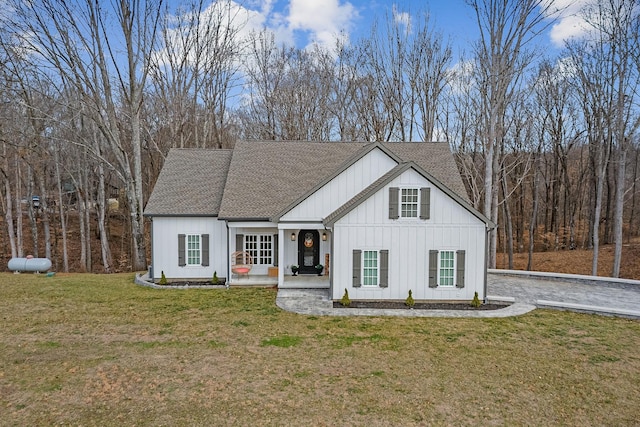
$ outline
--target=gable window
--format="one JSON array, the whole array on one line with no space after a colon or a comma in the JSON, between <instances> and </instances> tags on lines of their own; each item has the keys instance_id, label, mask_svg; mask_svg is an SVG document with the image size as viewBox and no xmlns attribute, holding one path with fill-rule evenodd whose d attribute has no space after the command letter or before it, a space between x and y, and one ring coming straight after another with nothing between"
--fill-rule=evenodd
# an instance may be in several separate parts
<instances>
[{"instance_id":1,"label":"gable window","mask_svg":"<svg viewBox=\"0 0 640 427\"><path fill-rule=\"evenodd\" d=\"M250 254L255 265L273 265L273 235L245 235L245 245L244 250Z\"/></svg>"},{"instance_id":2,"label":"gable window","mask_svg":"<svg viewBox=\"0 0 640 427\"><path fill-rule=\"evenodd\" d=\"M186 235L187 243L187 265L201 265L201 242L200 235Z\"/></svg>"},{"instance_id":3,"label":"gable window","mask_svg":"<svg viewBox=\"0 0 640 427\"><path fill-rule=\"evenodd\" d=\"M415 188L407 188L389 187L389 219L410 218L419 218L425 220L430 219L430 210L431 190L429 187Z\"/></svg>"},{"instance_id":4,"label":"gable window","mask_svg":"<svg viewBox=\"0 0 640 427\"><path fill-rule=\"evenodd\" d=\"M418 215L418 188L405 188L401 190L401 217L406 218L416 218Z\"/></svg>"}]
</instances>

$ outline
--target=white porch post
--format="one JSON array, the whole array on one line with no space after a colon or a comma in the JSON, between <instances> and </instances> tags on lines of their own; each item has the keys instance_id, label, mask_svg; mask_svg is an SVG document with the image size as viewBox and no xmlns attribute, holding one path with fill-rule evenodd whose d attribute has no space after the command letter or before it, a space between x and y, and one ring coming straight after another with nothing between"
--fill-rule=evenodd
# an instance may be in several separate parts
<instances>
[{"instance_id":1,"label":"white porch post","mask_svg":"<svg viewBox=\"0 0 640 427\"><path fill-rule=\"evenodd\" d=\"M279 288L283 287L284 283L284 278L286 266L284 262L285 230L278 228L278 255L277 253L278 260L278 286Z\"/></svg>"}]
</instances>

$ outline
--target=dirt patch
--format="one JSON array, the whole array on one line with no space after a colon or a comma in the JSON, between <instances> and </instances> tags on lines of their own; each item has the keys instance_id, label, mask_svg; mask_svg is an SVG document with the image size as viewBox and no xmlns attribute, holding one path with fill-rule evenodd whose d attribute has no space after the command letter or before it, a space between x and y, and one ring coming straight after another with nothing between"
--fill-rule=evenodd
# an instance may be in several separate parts
<instances>
[{"instance_id":1,"label":"dirt patch","mask_svg":"<svg viewBox=\"0 0 640 427\"><path fill-rule=\"evenodd\" d=\"M501 304L491 303L483 304L478 307L474 307L467 303L439 303L433 302L415 303L413 307L408 307L404 302L396 301L352 301L348 307L343 306L341 303L337 301L333 303L333 308L362 308L385 309L390 309L407 310L411 309L418 310L495 310L507 307L510 304Z\"/></svg>"}]
</instances>

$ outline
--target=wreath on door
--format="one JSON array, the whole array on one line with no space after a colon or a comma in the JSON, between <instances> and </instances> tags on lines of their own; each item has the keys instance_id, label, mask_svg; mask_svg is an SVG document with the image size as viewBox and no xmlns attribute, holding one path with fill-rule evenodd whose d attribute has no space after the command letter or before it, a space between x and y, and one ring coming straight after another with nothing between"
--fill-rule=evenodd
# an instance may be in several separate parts
<instances>
[{"instance_id":1,"label":"wreath on door","mask_svg":"<svg viewBox=\"0 0 640 427\"><path fill-rule=\"evenodd\" d=\"M313 238L313 234L311 233L306 233L305 235L304 242L304 246L308 248L314 247L312 246L314 245Z\"/></svg>"}]
</instances>

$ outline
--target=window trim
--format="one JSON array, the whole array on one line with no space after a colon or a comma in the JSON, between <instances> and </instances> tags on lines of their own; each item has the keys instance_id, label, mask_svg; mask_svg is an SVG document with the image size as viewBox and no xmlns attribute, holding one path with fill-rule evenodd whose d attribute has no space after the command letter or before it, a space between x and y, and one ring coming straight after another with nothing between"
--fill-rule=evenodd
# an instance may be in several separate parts
<instances>
[{"instance_id":1,"label":"window trim","mask_svg":"<svg viewBox=\"0 0 640 427\"><path fill-rule=\"evenodd\" d=\"M411 220L420 218L421 208L421 194L420 187L408 186L406 187L400 187L398 196L399 198L398 202L399 210L399 219L406 219ZM409 203L403 201L403 193L409 190L415 191L415 195L416 199L414 204L414 202ZM416 214L412 216L404 215L405 211L404 206L415 206L415 209L410 209Z\"/></svg>"},{"instance_id":2,"label":"window trim","mask_svg":"<svg viewBox=\"0 0 640 427\"><path fill-rule=\"evenodd\" d=\"M457 273L457 253L455 249L438 249L437 266L437 286L447 288L456 288ZM452 264L451 268L446 269L451 271L452 284L442 284L442 277L443 279L442 272L443 269L442 264L442 254L445 252L451 253L452 257Z\"/></svg>"},{"instance_id":3,"label":"window trim","mask_svg":"<svg viewBox=\"0 0 640 427\"><path fill-rule=\"evenodd\" d=\"M189 267L197 266L201 266L202 260L202 239L201 234L194 233L190 234L185 234L185 265ZM191 241L189 240L194 237L197 238L197 249L192 249L190 246ZM191 251L197 251L197 259L191 256ZM193 258L198 262L190 262Z\"/></svg>"},{"instance_id":4,"label":"window trim","mask_svg":"<svg viewBox=\"0 0 640 427\"><path fill-rule=\"evenodd\" d=\"M380 287L380 275L381 271L380 258L380 250L376 249L362 249L361 276L362 288L375 288ZM366 267L366 262L365 258L367 253L375 253L376 256L375 260L376 264L375 269L376 276L375 277L375 284L366 284L366 278L370 276L365 275L365 270L373 270L373 267Z\"/></svg>"}]
</instances>

